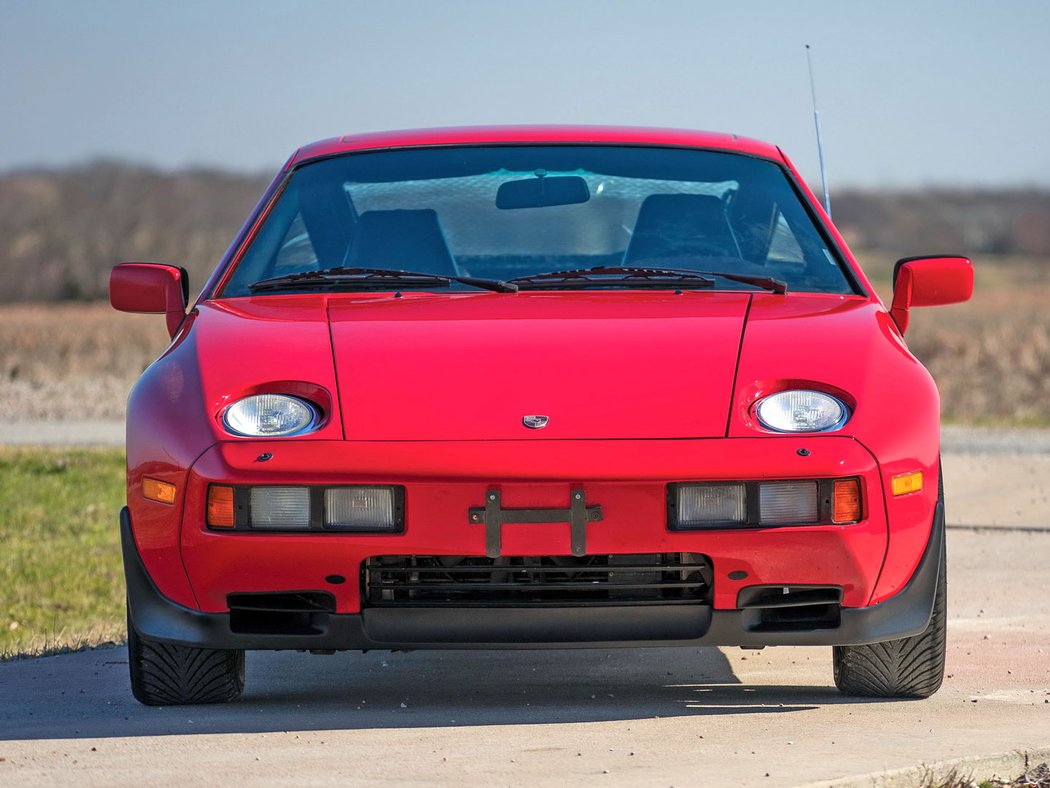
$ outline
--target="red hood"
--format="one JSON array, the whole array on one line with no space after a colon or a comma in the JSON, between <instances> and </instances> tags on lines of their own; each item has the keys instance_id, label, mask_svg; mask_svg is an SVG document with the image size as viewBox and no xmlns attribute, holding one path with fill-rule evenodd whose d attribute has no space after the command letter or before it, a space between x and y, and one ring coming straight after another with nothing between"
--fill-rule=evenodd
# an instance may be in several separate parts
<instances>
[{"instance_id":1,"label":"red hood","mask_svg":"<svg viewBox=\"0 0 1050 788\"><path fill-rule=\"evenodd\" d=\"M758 397L790 386L815 387L839 394L855 412L841 435L861 436L870 441L876 436L881 445L898 440L897 456L905 456L919 436L932 430L932 446L937 444L938 420L929 418L929 410L901 400L901 391L926 391L935 403L938 397L931 377L906 347L886 310L878 302L857 296L790 294L786 297L757 292L749 309L747 331L741 346L734 407L742 415ZM747 418L734 418L730 424L729 438L753 435L755 431Z\"/></svg>"},{"instance_id":2,"label":"red hood","mask_svg":"<svg viewBox=\"0 0 1050 788\"><path fill-rule=\"evenodd\" d=\"M327 416L321 429L309 438L365 440L477 440L623 438L708 438L755 434L747 419L730 418L731 408L744 415L756 397L782 386L811 381L841 391L851 404L892 399L895 378L874 371L889 369L926 375L897 336L883 307L864 298L799 294L785 296L688 290L684 294L594 291L573 293L544 292L377 295L293 295L205 302L187 331L159 364L170 384L169 400L181 407L198 400L180 396L182 389L199 387L215 438L229 438L213 419L228 402L259 390L285 390L318 400ZM858 405L850 426L851 435L879 429L877 410ZM521 422L526 415L547 415L550 423L543 429L527 429ZM196 359L191 368L177 365L183 342Z\"/></svg>"},{"instance_id":3,"label":"red hood","mask_svg":"<svg viewBox=\"0 0 1050 788\"><path fill-rule=\"evenodd\" d=\"M184 409L194 399L182 396L183 389L199 386L208 426L215 438L228 440L232 437L219 426L218 416L227 405L244 396L265 391L278 391L306 397L321 405L326 417L320 429L308 437L315 439L339 440L342 435L335 374L329 337L325 297L320 295L284 295L266 297L203 302L194 310L187 330L177 336L175 344L157 363L163 371L172 404ZM193 354L192 370L187 370L183 364L187 353ZM188 425L197 423L187 418Z\"/></svg>"},{"instance_id":4,"label":"red hood","mask_svg":"<svg viewBox=\"0 0 1050 788\"><path fill-rule=\"evenodd\" d=\"M356 440L457 440L720 437L725 435L742 331L749 301L747 294L686 291L682 294L625 292L406 295L402 298L334 297L328 303L345 438ZM527 429L521 421L526 414L550 417L546 429Z\"/></svg>"}]
</instances>

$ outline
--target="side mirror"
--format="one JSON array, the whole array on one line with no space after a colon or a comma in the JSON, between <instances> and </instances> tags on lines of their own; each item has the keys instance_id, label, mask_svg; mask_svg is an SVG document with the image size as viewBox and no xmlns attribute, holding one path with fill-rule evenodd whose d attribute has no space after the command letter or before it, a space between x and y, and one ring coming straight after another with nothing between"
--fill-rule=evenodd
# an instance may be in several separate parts
<instances>
[{"instance_id":1,"label":"side mirror","mask_svg":"<svg viewBox=\"0 0 1050 788\"><path fill-rule=\"evenodd\" d=\"M973 294L974 280L972 262L966 257L916 257L899 260L894 269L894 282L893 299L890 313L902 334L906 331L909 320L909 309L914 306L937 306L963 302L969 300Z\"/></svg>"},{"instance_id":2,"label":"side mirror","mask_svg":"<svg viewBox=\"0 0 1050 788\"><path fill-rule=\"evenodd\" d=\"M136 313L162 313L166 315L169 336L174 336L185 315L188 298L188 279L184 269L168 265L148 263L123 263L113 267L109 282L110 303L117 310Z\"/></svg>"}]
</instances>

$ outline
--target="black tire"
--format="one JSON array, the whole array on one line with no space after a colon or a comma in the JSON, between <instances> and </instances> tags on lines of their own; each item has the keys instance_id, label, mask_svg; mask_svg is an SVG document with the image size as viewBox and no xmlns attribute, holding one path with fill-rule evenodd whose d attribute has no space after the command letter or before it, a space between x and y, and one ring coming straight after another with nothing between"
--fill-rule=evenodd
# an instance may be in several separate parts
<instances>
[{"instance_id":1,"label":"black tire","mask_svg":"<svg viewBox=\"0 0 1050 788\"><path fill-rule=\"evenodd\" d=\"M143 704L153 706L217 703L233 701L241 695L244 685L244 651L208 649L163 643L144 638L135 631L129 616L128 623L128 649L131 684L134 697Z\"/></svg>"},{"instance_id":2,"label":"black tire","mask_svg":"<svg viewBox=\"0 0 1050 788\"><path fill-rule=\"evenodd\" d=\"M846 695L888 698L928 698L938 690L942 683L944 673L946 644L946 556L942 541L937 588L930 622L924 632L911 637L866 645L833 647L834 680L839 690ZM939 500L943 504L943 481L939 486Z\"/></svg>"}]
</instances>

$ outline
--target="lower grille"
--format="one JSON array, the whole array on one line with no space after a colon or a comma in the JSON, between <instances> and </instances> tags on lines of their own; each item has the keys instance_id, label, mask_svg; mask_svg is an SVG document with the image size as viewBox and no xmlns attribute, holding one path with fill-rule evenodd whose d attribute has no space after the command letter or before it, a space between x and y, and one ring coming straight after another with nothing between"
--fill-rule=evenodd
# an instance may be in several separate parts
<instances>
[{"instance_id":1,"label":"lower grille","mask_svg":"<svg viewBox=\"0 0 1050 788\"><path fill-rule=\"evenodd\" d=\"M431 556L381 556L368 559L362 566L362 600L371 607L535 607L667 604L704 604L710 601L712 571L707 556L690 553L521 557Z\"/></svg>"}]
</instances>

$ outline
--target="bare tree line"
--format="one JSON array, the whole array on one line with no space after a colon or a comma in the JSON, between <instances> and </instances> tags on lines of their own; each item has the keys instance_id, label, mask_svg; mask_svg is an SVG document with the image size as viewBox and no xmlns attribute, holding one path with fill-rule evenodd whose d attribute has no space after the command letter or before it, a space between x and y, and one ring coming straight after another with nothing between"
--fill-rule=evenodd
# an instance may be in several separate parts
<instances>
[{"instance_id":1,"label":"bare tree line","mask_svg":"<svg viewBox=\"0 0 1050 788\"><path fill-rule=\"evenodd\" d=\"M74 300L92 300L106 297L109 271L114 263L131 260L168 262L188 268L191 286L198 287L214 267L265 188L268 178L208 170L190 170L170 173L120 163L100 162L66 169L17 172L0 175L0 302Z\"/></svg>"}]
</instances>

